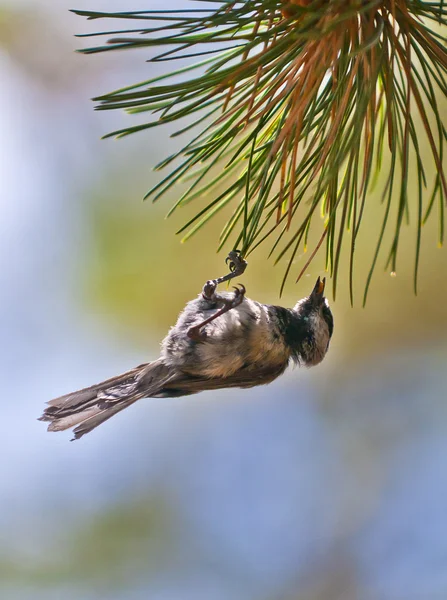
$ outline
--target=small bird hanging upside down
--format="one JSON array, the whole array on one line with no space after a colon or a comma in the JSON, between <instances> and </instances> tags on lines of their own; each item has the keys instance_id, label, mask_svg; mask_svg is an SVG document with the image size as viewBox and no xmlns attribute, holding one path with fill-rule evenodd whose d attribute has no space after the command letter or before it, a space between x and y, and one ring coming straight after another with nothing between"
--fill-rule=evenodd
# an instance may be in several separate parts
<instances>
[{"instance_id":1,"label":"small bird hanging upside down","mask_svg":"<svg viewBox=\"0 0 447 600\"><path fill-rule=\"evenodd\" d=\"M284 372L290 362L311 366L317 365L325 357L333 331L333 317L324 293L325 279L318 278L312 293L298 302L293 309L259 303L246 297L244 286L235 287L235 293L216 293L217 285L243 274L247 265L237 251L231 251L227 259L230 271L227 275L206 282L199 297L188 303L162 343L160 359L143 364L125 373L98 384L60 397L50 401L40 420L49 422L48 431L59 431L74 427L74 439L78 439L120 411L142 398L160 398L184 396L207 390L236 387L245 388L270 383Z\"/></svg>"}]
</instances>

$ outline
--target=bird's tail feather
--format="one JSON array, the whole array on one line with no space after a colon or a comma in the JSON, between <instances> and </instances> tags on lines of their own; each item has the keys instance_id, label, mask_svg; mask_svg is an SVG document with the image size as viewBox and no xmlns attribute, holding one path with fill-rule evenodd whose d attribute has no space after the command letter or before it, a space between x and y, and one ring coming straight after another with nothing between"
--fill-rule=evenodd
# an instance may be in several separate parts
<instances>
[{"instance_id":1,"label":"bird's tail feather","mask_svg":"<svg viewBox=\"0 0 447 600\"><path fill-rule=\"evenodd\" d=\"M161 360L141 365L121 375L81 390L67 394L50 401L40 420L49 422L48 431L59 431L74 427L74 439L78 439L139 399L156 394L170 378L170 370Z\"/></svg>"},{"instance_id":2,"label":"bird's tail feather","mask_svg":"<svg viewBox=\"0 0 447 600\"><path fill-rule=\"evenodd\" d=\"M149 397L163 398L184 396L207 390L238 387L245 388L268 383L274 380L285 370L287 363L254 371L243 369L226 378L204 378L179 372L164 363L162 358L154 362L141 365L123 374L95 385L60 397L50 401L40 420L49 422L48 431L59 431L74 427L74 439L78 439L139 399Z\"/></svg>"}]
</instances>

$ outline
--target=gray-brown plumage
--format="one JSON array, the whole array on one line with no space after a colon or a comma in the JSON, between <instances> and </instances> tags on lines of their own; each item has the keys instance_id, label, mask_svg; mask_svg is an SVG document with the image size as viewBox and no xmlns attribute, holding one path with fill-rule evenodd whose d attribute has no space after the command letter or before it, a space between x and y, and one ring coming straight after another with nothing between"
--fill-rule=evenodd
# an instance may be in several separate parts
<instances>
[{"instance_id":1,"label":"gray-brown plumage","mask_svg":"<svg viewBox=\"0 0 447 600\"><path fill-rule=\"evenodd\" d=\"M74 427L74 439L78 439L117 413L141 398L152 397L158 398L184 396L207 390L236 387L246 388L269 383L282 374L290 362L312 367L322 361L326 353L333 330L333 318L324 294L324 281L318 280L311 294L297 303L293 309L262 304L245 297L243 285L233 293L216 293L217 285L244 272L246 264L236 251L229 254L230 273L223 277L206 282L199 297L188 303L162 343L160 358L154 362L143 364L123 374L93 386L51 400L40 419L49 422L48 431L58 431Z\"/></svg>"}]
</instances>

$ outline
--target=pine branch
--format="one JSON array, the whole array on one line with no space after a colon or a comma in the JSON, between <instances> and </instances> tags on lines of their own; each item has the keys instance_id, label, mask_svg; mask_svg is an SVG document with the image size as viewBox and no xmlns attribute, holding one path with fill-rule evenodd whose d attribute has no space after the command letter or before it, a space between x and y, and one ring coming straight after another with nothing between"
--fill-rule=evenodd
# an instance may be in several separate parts
<instances>
[{"instance_id":1,"label":"pine branch","mask_svg":"<svg viewBox=\"0 0 447 600\"><path fill-rule=\"evenodd\" d=\"M158 77L95 98L98 110L124 109L130 113L150 112L152 119L146 123L116 131L104 137L120 137L185 118L186 124L175 136L198 129L181 149L155 167L172 169L146 196L156 201L181 180L191 183L170 212L198 198L214 198L179 231L187 240L229 203L235 210L222 231L218 248L228 244L230 235L245 256L267 240L274 240L271 252L288 260L283 287L299 249L306 249L311 224L320 229L320 237L298 279L325 242L326 265L333 278L334 296L343 246L349 242L351 302L355 248L360 232L368 233L364 221L364 206L374 198L371 189L380 172L384 210L383 222L366 282L365 301L385 234L395 213L394 232L386 267L395 272L402 224L415 211L416 241L414 287L416 292L422 226L437 207L440 245L444 242L444 206L447 199L447 182L443 172L444 146L447 136L440 106L447 96L447 55L446 44L447 4L442 0L239 0L234 1L212 0L216 8L112 13L73 11L90 19L126 19L139 22L138 28L89 34L109 37L107 44L82 50L86 53L146 47L154 48L157 53L149 62L180 61L194 57L201 59ZM410 173L416 173L417 186L409 191ZM420 148L424 142L431 148L427 156ZM436 172L432 182L427 182L429 172Z\"/></svg>"}]
</instances>

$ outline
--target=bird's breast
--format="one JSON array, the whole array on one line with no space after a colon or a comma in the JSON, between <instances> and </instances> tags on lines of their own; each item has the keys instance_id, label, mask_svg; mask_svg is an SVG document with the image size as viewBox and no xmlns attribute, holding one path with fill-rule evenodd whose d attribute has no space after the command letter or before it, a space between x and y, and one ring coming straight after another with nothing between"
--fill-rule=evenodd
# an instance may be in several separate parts
<instances>
[{"instance_id":1,"label":"bird's breast","mask_svg":"<svg viewBox=\"0 0 447 600\"><path fill-rule=\"evenodd\" d=\"M198 343L196 349L202 371L207 377L228 377L243 368L255 371L287 364L290 356L288 349L271 321L267 307L246 298L239 306L232 309L205 327L206 337L203 342Z\"/></svg>"}]
</instances>

